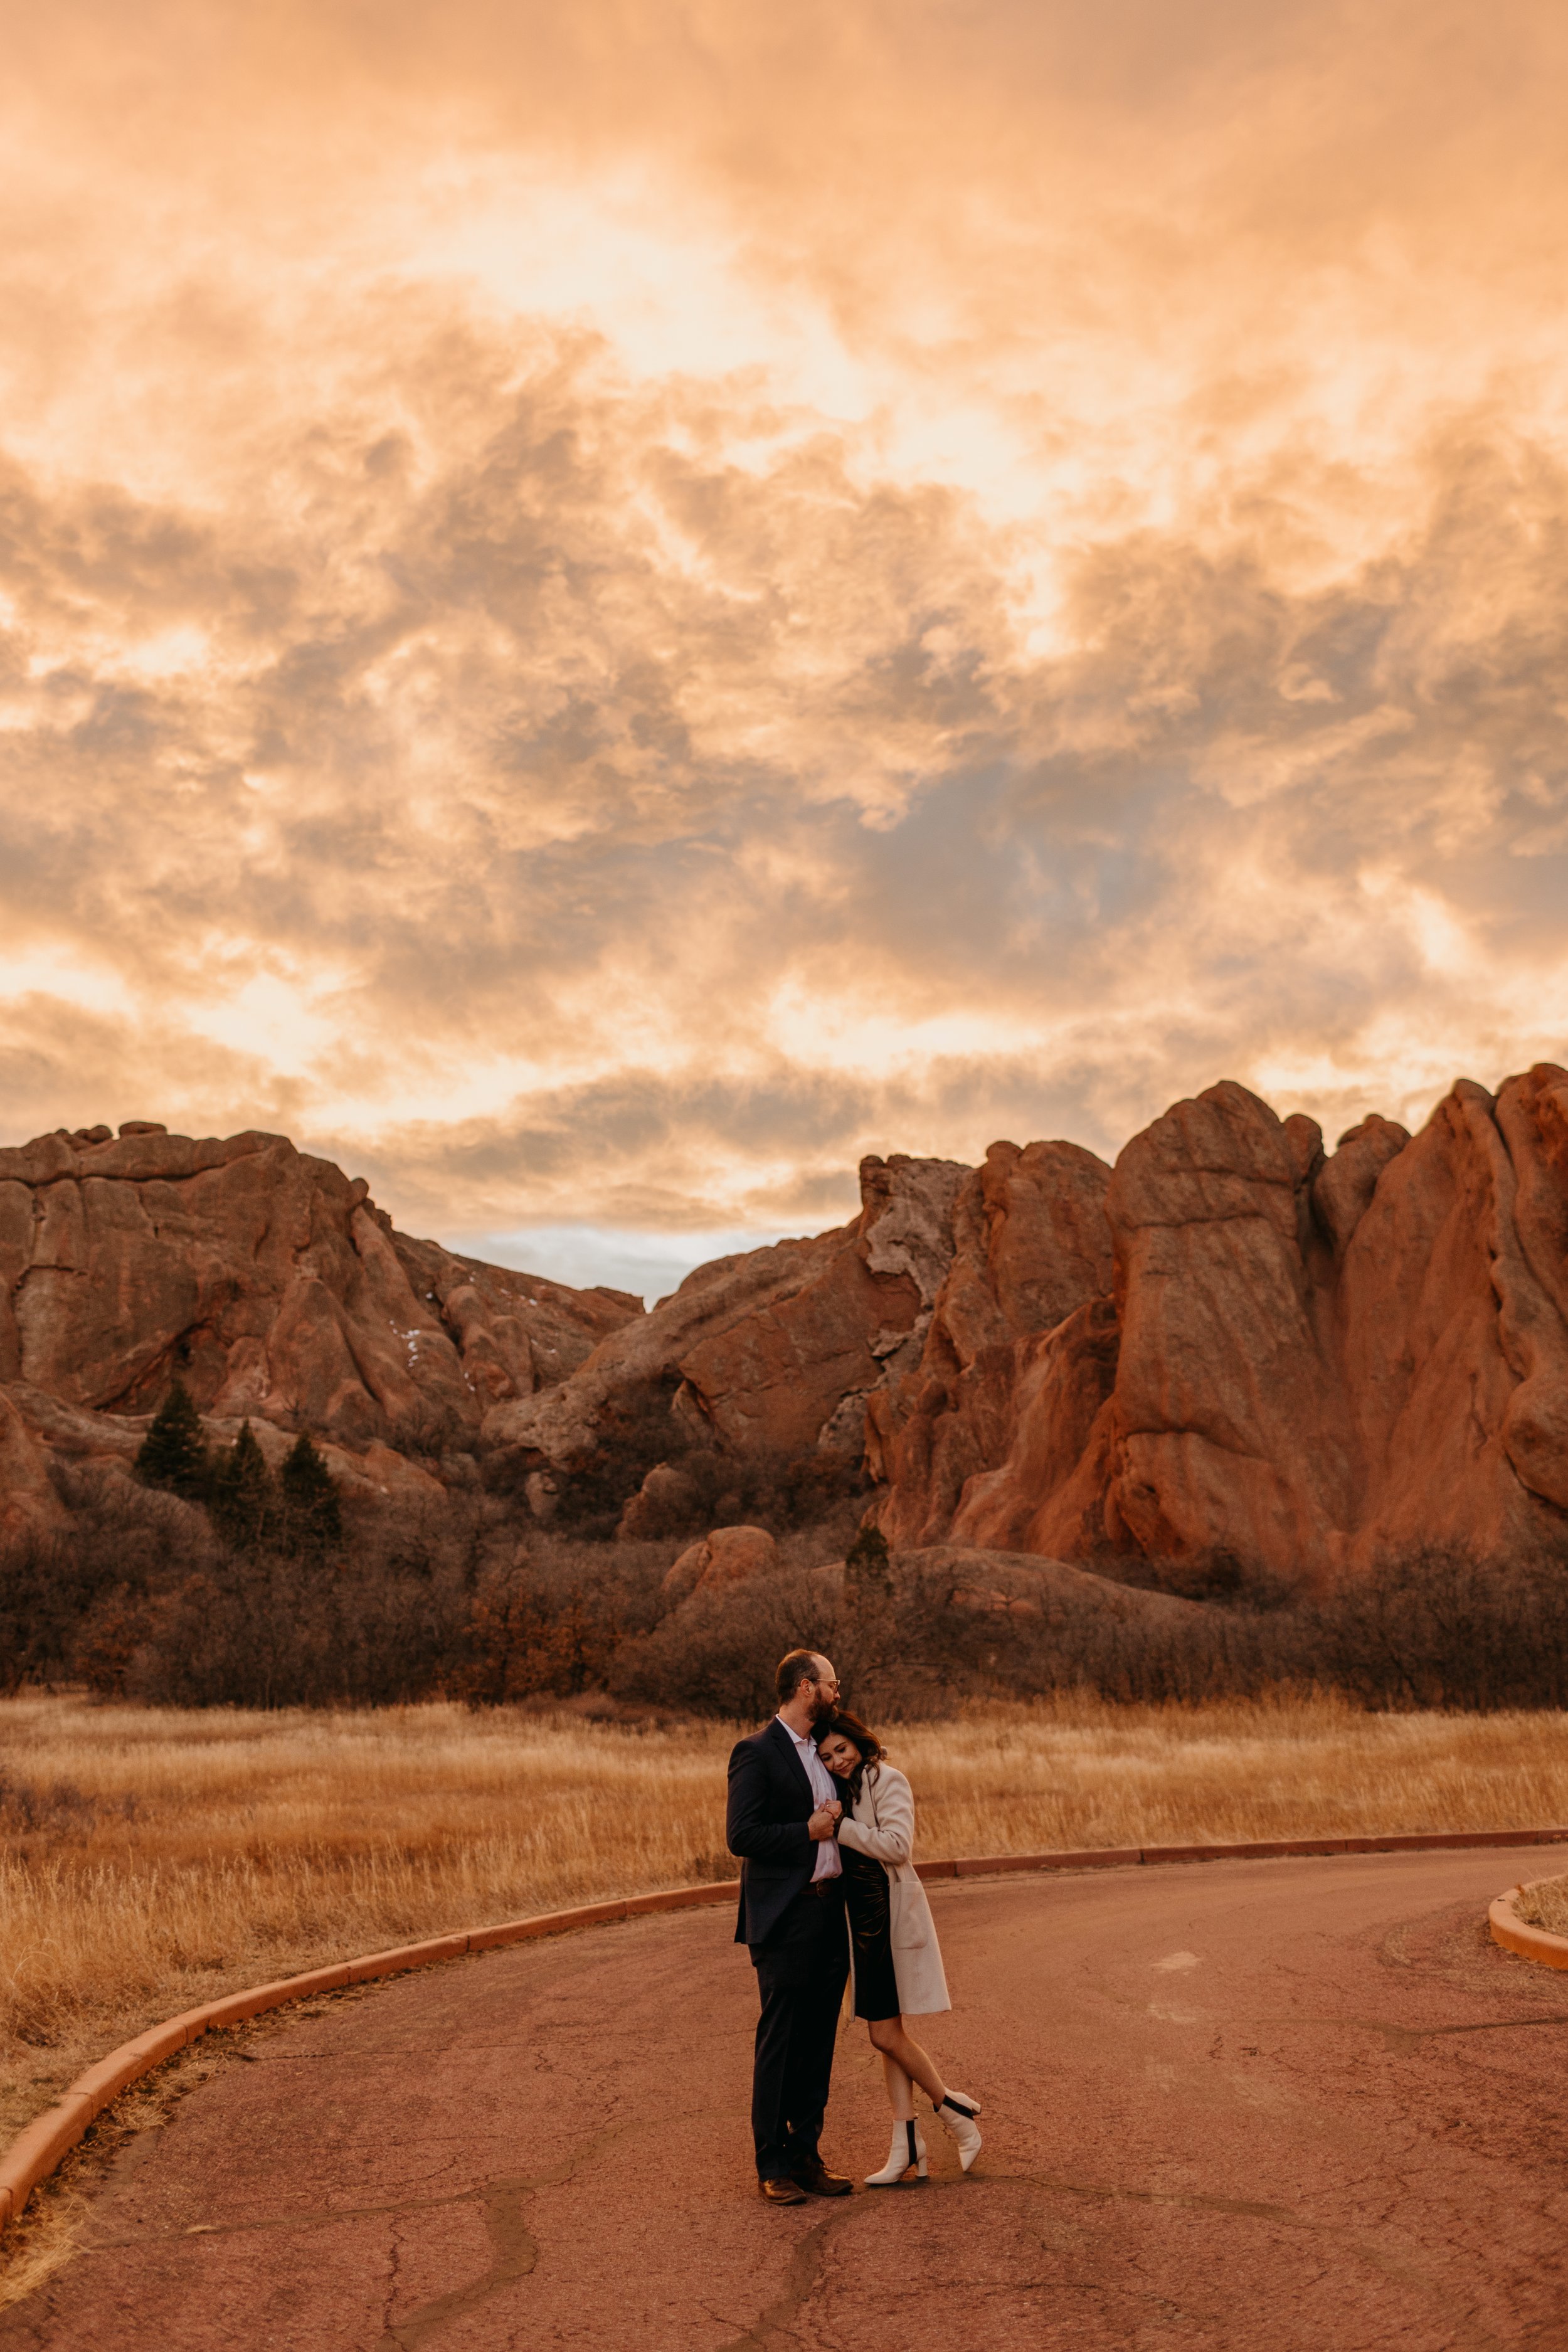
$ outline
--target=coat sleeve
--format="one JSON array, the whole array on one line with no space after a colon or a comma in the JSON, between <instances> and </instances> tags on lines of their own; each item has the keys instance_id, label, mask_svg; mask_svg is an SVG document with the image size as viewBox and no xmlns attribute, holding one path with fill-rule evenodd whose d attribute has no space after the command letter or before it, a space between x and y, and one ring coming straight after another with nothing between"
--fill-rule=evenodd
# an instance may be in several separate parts
<instances>
[{"instance_id":1,"label":"coat sleeve","mask_svg":"<svg viewBox=\"0 0 1568 2352\"><path fill-rule=\"evenodd\" d=\"M906 1777L893 1768L883 1766L870 1792L872 1821L868 1823L846 1816L838 1827L839 1843L893 1866L907 1864L911 1859L914 1837L914 1811L911 1788Z\"/></svg>"},{"instance_id":2,"label":"coat sleeve","mask_svg":"<svg viewBox=\"0 0 1568 2352\"><path fill-rule=\"evenodd\" d=\"M766 1760L753 1742L744 1740L737 1745L730 1759L727 1814L727 1843L730 1853L748 1860L793 1866L811 1865L815 1858L815 1843L810 1837L805 1821L783 1822L769 1818L770 1779Z\"/></svg>"}]
</instances>

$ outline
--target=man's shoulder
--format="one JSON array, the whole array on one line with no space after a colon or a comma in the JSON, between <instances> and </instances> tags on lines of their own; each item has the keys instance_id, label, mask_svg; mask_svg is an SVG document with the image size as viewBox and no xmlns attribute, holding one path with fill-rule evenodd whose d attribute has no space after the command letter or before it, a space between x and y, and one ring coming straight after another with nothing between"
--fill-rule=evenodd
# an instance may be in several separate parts
<instances>
[{"instance_id":1,"label":"man's shoulder","mask_svg":"<svg viewBox=\"0 0 1568 2352\"><path fill-rule=\"evenodd\" d=\"M771 1738L776 1725L776 1717L754 1733L747 1736L738 1741L731 1751L730 1761L731 1769L734 1769L738 1762L756 1755L773 1744Z\"/></svg>"}]
</instances>

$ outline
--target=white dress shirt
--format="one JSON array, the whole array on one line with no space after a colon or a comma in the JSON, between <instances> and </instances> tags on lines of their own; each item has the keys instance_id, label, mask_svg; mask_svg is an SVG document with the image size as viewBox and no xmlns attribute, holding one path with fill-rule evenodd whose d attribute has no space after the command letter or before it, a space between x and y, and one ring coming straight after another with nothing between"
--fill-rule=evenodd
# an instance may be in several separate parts
<instances>
[{"instance_id":1,"label":"white dress shirt","mask_svg":"<svg viewBox=\"0 0 1568 2352\"><path fill-rule=\"evenodd\" d=\"M816 1744L809 1737L802 1738L780 1716L777 1719L794 1744L806 1772L813 1794L818 1807L840 1801L831 1777L821 1761ZM836 1839L830 1837L817 1843L812 1883L842 1874L842 1862Z\"/></svg>"}]
</instances>

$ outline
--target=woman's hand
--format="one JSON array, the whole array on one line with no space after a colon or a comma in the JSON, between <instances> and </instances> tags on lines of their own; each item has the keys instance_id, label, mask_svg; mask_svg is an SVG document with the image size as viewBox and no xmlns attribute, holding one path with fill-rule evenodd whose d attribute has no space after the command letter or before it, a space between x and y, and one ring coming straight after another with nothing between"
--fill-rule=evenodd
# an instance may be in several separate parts
<instances>
[{"instance_id":1,"label":"woman's hand","mask_svg":"<svg viewBox=\"0 0 1568 2352\"><path fill-rule=\"evenodd\" d=\"M834 1801L821 1806L810 1815L807 1825L809 1836L816 1842L821 1842L833 1837L843 1809L840 1803Z\"/></svg>"}]
</instances>

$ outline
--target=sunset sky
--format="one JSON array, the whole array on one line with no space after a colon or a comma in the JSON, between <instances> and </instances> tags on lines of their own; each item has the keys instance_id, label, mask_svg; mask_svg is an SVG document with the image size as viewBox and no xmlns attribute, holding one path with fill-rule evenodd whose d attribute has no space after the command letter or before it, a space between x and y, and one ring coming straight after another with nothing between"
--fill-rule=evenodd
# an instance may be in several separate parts
<instances>
[{"instance_id":1,"label":"sunset sky","mask_svg":"<svg viewBox=\"0 0 1568 2352\"><path fill-rule=\"evenodd\" d=\"M994 1137L1069 1136L1109 1155L1173 1099L1227 1076L1338 1132L1373 1108L1417 1124L1449 1082L1568 1057L1568 12L1543 5L1269 0L142 0L8 10L0 113L0 1116L3 1137L139 1116L198 1134L261 1125L342 1160L408 1228L568 1277L658 1290L714 1250L841 1220L865 1150L978 1156Z\"/></svg>"}]
</instances>

